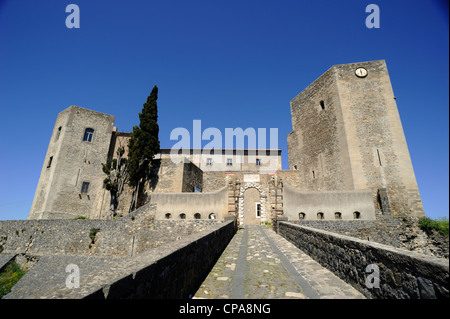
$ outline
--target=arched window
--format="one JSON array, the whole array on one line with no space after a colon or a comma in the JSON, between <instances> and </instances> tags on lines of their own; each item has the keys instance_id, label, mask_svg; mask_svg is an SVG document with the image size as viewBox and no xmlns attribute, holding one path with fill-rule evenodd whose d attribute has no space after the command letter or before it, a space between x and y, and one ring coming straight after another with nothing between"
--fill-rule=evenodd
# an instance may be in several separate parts
<instances>
[{"instance_id":1,"label":"arched window","mask_svg":"<svg viewBox=\"0 0 450 319\"><path fill-rule=\"evenodd\" d=\"M170 213L166 213L165 216L166 219L171 219L172 215Z\"/></svg>"},{"instance_id":2,"label":"arched window","mask_svg":"<svg viewBox=\"0 0 450 319\"><path fill-rule=\"evenodd\" d=\"M360 219L361 217L361 216L360 212L357 212L357 211L353 213L354 220L355 219Z\"/></svg>"},{"instance_id":3,"label":"arched window","mask_svg":"<svg viewBox=\"0 0 450 319\"><path fill-rule=\"evenodd\" d=\"M194 218L197 219L201 219L201 214L200 213L196 213L195 215L194 213Z\"/></svg>"},{"instance_id":4,"label":"arched window","mask_svg":"<svg viewBox=\"0 0 450 319\"><path fill-rule=\"evenodd\" d=\"M320 212L318 213L317 214L317 219L322 220L324 219L324 213Z\"/></svg>"},{"instance_id":5,"label":"arched window","mask_svg":"<svg viewBox=\"0 0 450 319\"><path fill-rule=\"evenodd\" d=\"M342 219L342 214L339 212L335 212L335 219Z\"/></svg>"},{"instance_id":6,"label":"arched window","mask_svg":"<svg viewBox=\"0 0 450 319\"><path fill-rule=\"evenodd\" d=\"M180 220L181 219L186 219L186 214L182 213L179 215Z\"/></svg>"},{"instance_id":7,"label":"arched window","mask_svg":"<svg viewBox=\"0 0 450 319\"><path fill-rule=\"evenodd\" d=\"M301 220L305 219L305 213L301 212L299 214L299 219Z\"/></svg>"},{"instance_id":8,"label":"arched window","mask_svg":"<svg viewBox=\"0 0 450 319\"><path fill-rule=\"evenodd\" d=\"M85 131L83 139L83 141L92 142L92 138L94 133L94 129L90 128L86 128Z\"/></svg>"},{"instance_id":9,"label":"arched window","mask_svg":"<svg viewBox=\"0 0 450 319\"><path fill-rule=\"evenodd\" d=\"M211 219L215 220L216 219L216 215L214 213L210 213L212 214L209 214L208 218Z\"/></svg>"}]
</instances>

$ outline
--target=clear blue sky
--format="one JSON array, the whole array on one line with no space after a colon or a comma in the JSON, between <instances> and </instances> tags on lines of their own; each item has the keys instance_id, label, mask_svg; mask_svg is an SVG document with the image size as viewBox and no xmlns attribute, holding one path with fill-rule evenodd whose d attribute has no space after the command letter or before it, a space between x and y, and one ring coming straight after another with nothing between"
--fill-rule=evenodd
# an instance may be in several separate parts
<instances>
[{"instance_id":1,"label":"clear blue sky","mask_svg":"<svg viewBox=\"0 0 450 319\"><path fill-rule=\"evenodd\" d=\"M417 1L295 0L160 1L140 0L119 1L69 0L0 0L0 120L2 135L0 144L0 219L25 219L29 212L57 113L73 104L116 116L116 125L120 131L131 131L133 125L138 125L138 113L154 85L159 87L158 103L161 147L170 148L175 143L169 140L170 132L177 127L191 128L193 119L202 119L202 127L231 128L279 128L279 146L283 152L283 168L288 169L286 136L292 130L289 101L333 65L381 59L386 60L426 213L433 218L449 215L449 35L448 2L427 0ZM376 3L380 9L380 29L369 29L365 27L366 5ZM80 29L68 29L65 24L66 16L65 8L72 2L80 7Z\"/></svg>"}]
</instances>

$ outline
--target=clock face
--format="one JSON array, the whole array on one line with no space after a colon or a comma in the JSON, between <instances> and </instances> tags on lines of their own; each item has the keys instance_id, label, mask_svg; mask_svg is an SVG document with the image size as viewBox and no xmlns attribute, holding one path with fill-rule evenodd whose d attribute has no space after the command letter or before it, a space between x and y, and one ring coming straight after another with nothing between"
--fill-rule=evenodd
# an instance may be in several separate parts
<instances>
[{"instance_id":1,"label":"clock face","mask_svg":"<svg viewBox=\"0 0 450 319\"><path fill-rule=\"evenodd\" d=\"M363 78L361 77L366 77L368 73L366 69L362 67L358 68L355 71L356 76L360 77Z\"/></svg>"}]
</instances>

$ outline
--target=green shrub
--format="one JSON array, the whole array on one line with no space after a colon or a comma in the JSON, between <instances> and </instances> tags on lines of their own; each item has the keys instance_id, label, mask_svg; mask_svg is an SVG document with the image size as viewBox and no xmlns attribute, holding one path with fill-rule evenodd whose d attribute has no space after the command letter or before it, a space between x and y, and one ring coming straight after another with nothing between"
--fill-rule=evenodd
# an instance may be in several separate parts
<instances>
[{"instance_id":1,"label":"green shrub","mask_svg":"<svg viewBox=\"0 0 450 319\"><path fill-rule=\"evenodd\" d=\"M424 217L419 219L419 227L424 230L429 231L433 229L438 231L444 234L449 235L449 222L448 218L444 217L442 217L436 220L434 220L428 217Z\"/></svg>"},{"instance_id":2,"label":"green shrub","mask_svg":"<svg viewBox=\"0 0 450 319\"><path fill-rule=\"evenodd\" d=\"M21 269L19 265L15 262L13 261L8 265L2 273L0 273L0 299L10 291L11 289L20 279L26 272L25 270Z\"/></svg>"}]
</instances>

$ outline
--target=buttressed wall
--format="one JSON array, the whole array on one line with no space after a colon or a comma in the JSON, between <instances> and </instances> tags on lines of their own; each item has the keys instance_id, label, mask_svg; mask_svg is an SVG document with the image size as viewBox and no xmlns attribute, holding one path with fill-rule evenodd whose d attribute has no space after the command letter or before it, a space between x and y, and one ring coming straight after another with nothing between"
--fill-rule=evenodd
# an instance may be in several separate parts
<instances>
[{"instance_id":1,"label":"buttressed wall","mask_svg":"<svg viewBox=\"0 0 450 319\"><path fill-rule=\"evenodd\" d=\"M386 188L389 196L392 214L399 215L425 216L410 157L385 61L380 60L369 62L335 65L326 72L291 101L291 111L293 130L288 136L289 162L290 168L299 170L301 178L301 190L309 191L328 190L371 190L375 205L377 201L377 189Z\"/></svg>"}]
</instances>

